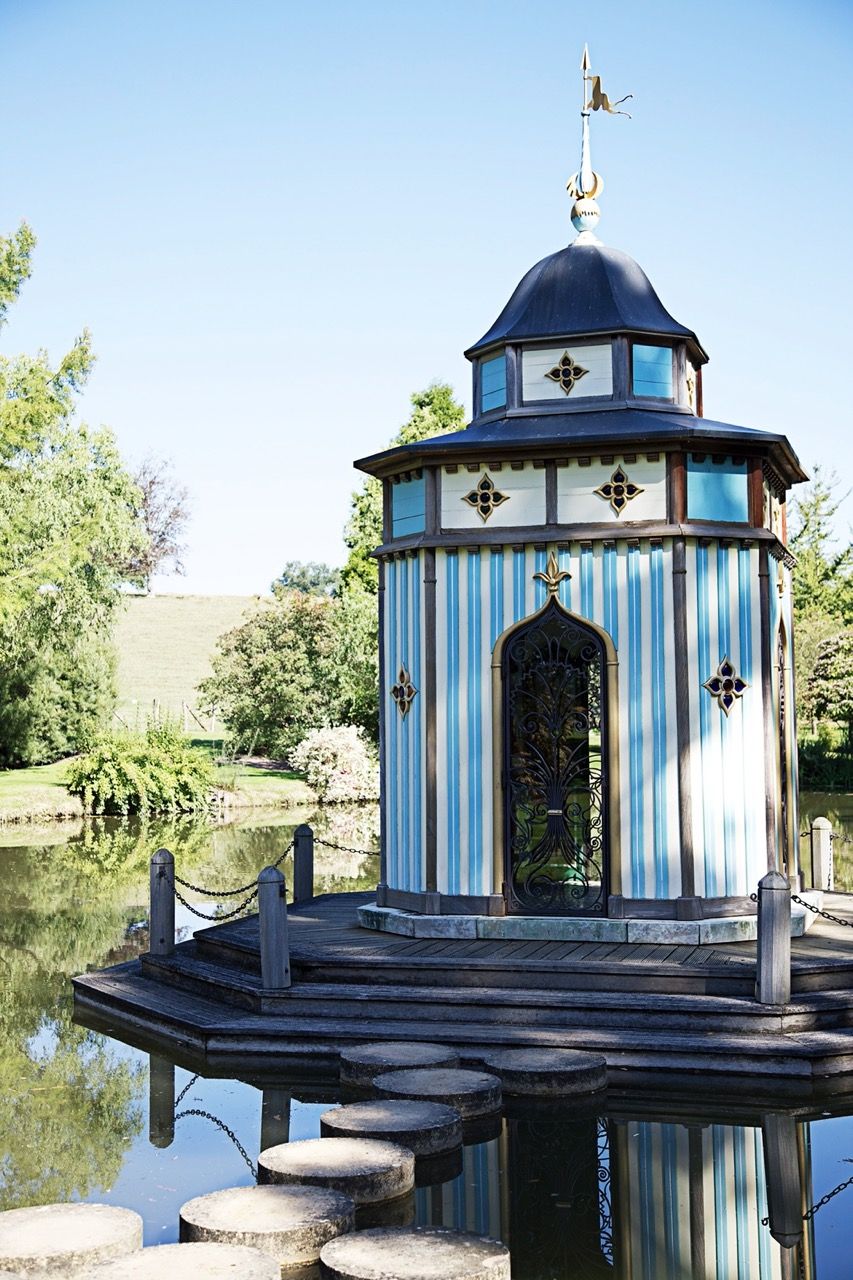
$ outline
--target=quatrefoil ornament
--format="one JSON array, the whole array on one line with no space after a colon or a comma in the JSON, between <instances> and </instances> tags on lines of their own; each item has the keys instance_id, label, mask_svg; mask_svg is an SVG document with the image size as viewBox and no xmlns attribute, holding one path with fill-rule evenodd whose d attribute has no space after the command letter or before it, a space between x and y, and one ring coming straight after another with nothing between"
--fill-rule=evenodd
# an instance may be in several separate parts
<instances>
[{"instance_id":1,"label":"quatrefoil ornament","mask_svg":"<svg viewBox=\"0 0 853 1280\"><path fill-rule=\"evenodd\" d=\"M616 515L620 516L628 503L643 492L643 488L630 480L622 467L617 465L609 480L594 491L596 495L607 501Z\"/></svg>"},{"instance_id":2,"label":"quatrefoil ornament","mask_svg":"<svg viewBox=\"0 0 853 1280\"><path fill-rule=\"evenodd\" d=\"M736 701L741 698L745 690L749 687L748 683L739 676L729 658L725 656L719 664L716 674L704 682L703 687L708 690L727 717Z\"/></svg>"},{"instance_id":3,"label":"quatrefoil ornament","mask_svg":"<svg viewBox=\"0 0 853 1280\"><path fill-rule=\"evenodd\" d=\"M410 673L405 666L401 664L396 683L392 686L390 693L396 704L402 718L406 716L418 691L411 681Z\"/></svg>"},{"instance_id":4,"label":"quatrefoil ornament","mask_svg":"<svg viewBox=\"0 0 853 1280\"><path fill-rule=\"evenodd\" d=\"M565 394L569 395L576 383L590 371L575 361L568 351L565 351L558 363L551 370L546 372L544 376L559 384Z\"/></svg>"},{"instance_id":5,"label":"quatrefoil ornament","mask_svg":"<svg viewBox=\"0 0 853 1280\"><path fill-rule=\"evenodd\" d=\"M490 476L486 472L481 478L474 489L463 496L463 501L476 510L485 524L495 509L509 499L509 495L500 492L495 486Z\"/></svg>"}]
</instances>

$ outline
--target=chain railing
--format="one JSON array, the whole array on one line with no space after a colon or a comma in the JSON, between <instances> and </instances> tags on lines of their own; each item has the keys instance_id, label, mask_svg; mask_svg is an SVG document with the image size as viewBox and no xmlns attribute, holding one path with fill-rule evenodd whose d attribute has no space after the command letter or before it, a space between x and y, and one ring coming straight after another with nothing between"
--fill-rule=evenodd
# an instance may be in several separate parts
<instances>
[{"instance_id":1,"label":"chain railing","mask_svg":"<svg viewBox=\"0 0 853 1280\"><path fill-rule=\"evenodd\" d=\"M374 857L381 857L381 852L377 850L366 850L339 844L329 841L315 835L313 843L339 851L363 856Z\"/></svg>"},{"instance_id":2,"label":"chain railing","mask_svg":"<svg viewBox=\"0 0 853 1280\"><path fill-rule=\"evenodd\" d=\"M846 919L818 907L792 892L791 897L791 901L800 905L817 916L824 918L833 923L847 927L853 927L853 920Z\"/></svg>"},{"instance_id":3,"label":"chain railing","mask_svg":"<svg viewBox=\"0 0 853 1280\"><path fill-rule=\"evenodd\" d=\"M225 1134L236 1148L252 1174L253 1178L257 1179L258 1171L245 1148L233 1130L215 1114L199 1108L189 1108L181 1112L175 1112L175 1123L183 1118L194 1117L204 1118L213 1124Z\"/></svg>"},{"instance_id":4,"label":"chain railing","mask_svg":"<svg viewBox=\"0 0 853 1280\"><path fill-rule=\"evenodd\" d=\"M802 1220L807 1223L811 1221L820 1209L824 1207L845 1190L853 1185L853 1176L838 1184L808 1208L802 1216ZM770 1223L770 1216L766 1216L761 1219L761 1225L767 1227ZM845 1163L853 1163L848 1158Z\"/></svg>"}]
</instances>

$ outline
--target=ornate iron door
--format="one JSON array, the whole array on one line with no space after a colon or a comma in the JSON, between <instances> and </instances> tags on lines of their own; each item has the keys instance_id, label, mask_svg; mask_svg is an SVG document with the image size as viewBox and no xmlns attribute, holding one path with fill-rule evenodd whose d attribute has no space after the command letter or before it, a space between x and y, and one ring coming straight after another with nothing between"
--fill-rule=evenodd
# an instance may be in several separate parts
<instances>
[{"instance_id":1,"label":"ornate iron door","mask_svg":"<svg viewBox=\"0 0 853 1280\"><path fill-rule=\"evenodd\" d=\"M508 638L502 655L504 752L503 769L505 817L507 908L512 913L544 915L605 915L607 903L607 819L605 653L600 636L566 614L554 599L544 611Z\"/></svg>"}]
</instances>

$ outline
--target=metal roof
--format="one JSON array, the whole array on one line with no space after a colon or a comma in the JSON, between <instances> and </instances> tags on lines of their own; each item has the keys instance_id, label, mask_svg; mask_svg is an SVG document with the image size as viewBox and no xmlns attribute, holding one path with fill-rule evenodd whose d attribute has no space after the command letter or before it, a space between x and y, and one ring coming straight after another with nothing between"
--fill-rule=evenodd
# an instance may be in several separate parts
<instances>
[{"instance_id":1,"label":"metal roof","mask_svg":"<svg viewBox=\"0 0 853 1280\"><path fill-rule=\"evenodd\" d=\"M526 273L494 324L481 339L464 353L469 359L491 346L505 342L554 338L601 333L631 333L677 337L687 341L696 363L705 363L708 358L695 333L677 322L664 307L645 273L630 256L593 239L581 238L539 262Z\"/></svg>"},{"instance_id":2,"label":"metal roof","mask_svg":"<svg viewBox=\"0 0 853 1280\"><path fill-rule=\"evenodd\" d=\"M612 451L618 446L640 451L679 444L697 453L723 444L734 453L756 452L769 458L789 484L808 479L786 437L778 434L693 416L688 413L626 407L543 414L519 413L481 418L462 430L403 446L396 446L356 461L355 467L372 474L386 474L411 469L425 462L455 461L463 452L482 457L485 450L496 457L502 454L541 456L545 453L572 453L582 449Z\"/></svg>"}]
</instances>

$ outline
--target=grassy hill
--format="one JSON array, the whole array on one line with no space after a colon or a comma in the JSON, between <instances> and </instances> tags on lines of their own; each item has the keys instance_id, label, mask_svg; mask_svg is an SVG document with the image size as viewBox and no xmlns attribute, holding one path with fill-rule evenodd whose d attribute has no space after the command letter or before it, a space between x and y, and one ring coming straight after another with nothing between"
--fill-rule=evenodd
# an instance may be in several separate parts
<instances>
[{"instance_id":1,"label":"grassy hill","mask_svg":"<svg viewBox=\"0 0 853 1280\"><path fill-rule=\"evenodd\" d=\"M161 711L182 720L184 704L196 711L208 729L210 725L199 710L198 683L210 673L212 657L219 637L240 623L247 613L258 605L261 597L169 595L130 596L116 628L116 643L118 651L118 713L129 727L143 727L157 700ZM190 732L200 733L199 725L187 715L187 727Z\"/></svg>"}]
</instances>

